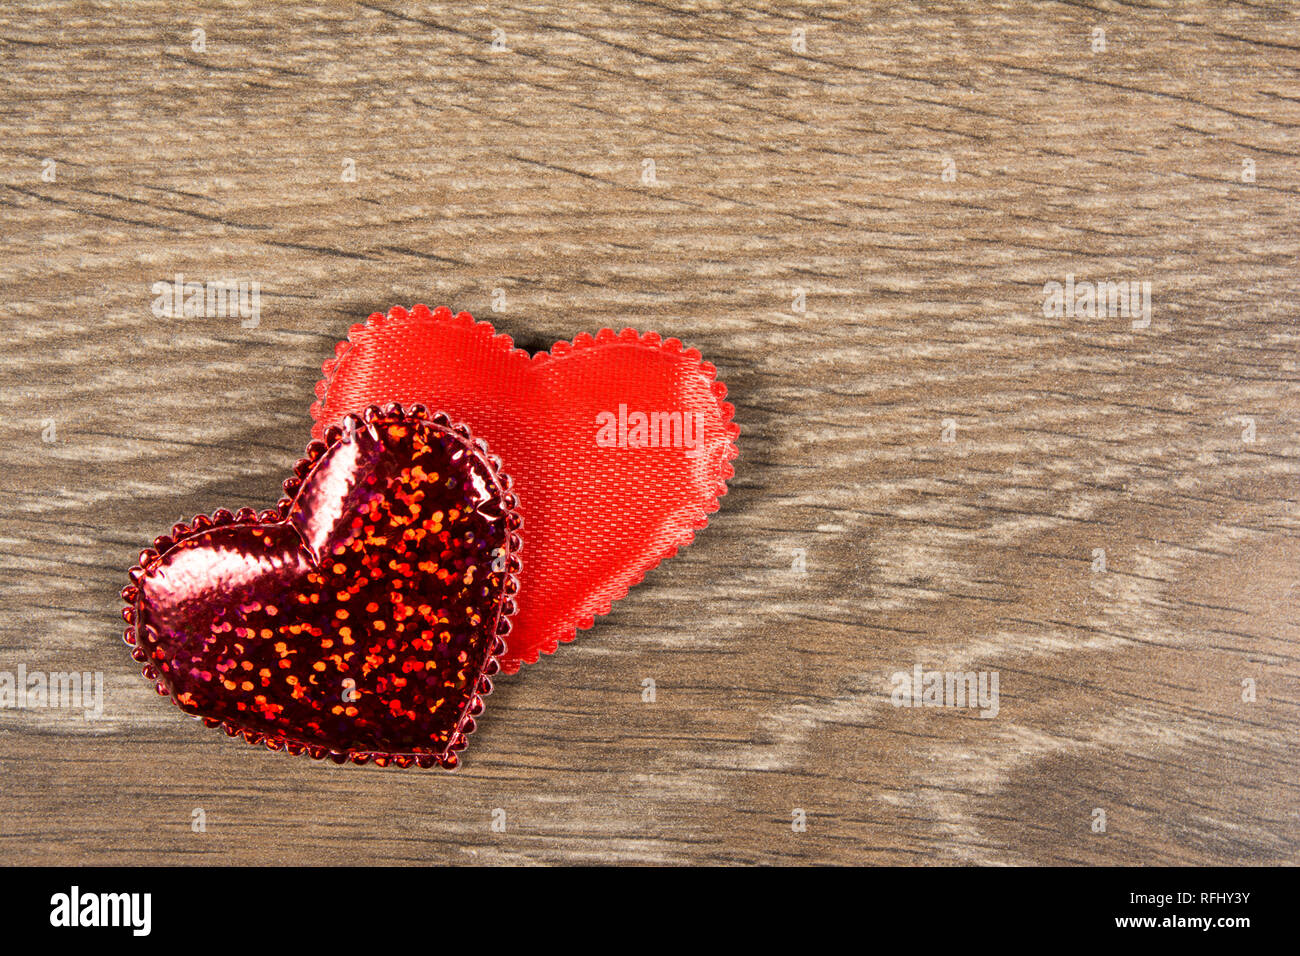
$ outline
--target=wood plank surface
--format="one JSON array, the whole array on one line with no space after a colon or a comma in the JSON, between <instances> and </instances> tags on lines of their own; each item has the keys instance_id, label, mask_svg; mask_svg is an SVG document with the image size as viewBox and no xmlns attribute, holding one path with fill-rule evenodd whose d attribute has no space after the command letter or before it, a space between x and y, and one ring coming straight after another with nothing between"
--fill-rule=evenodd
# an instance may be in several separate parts
<instances>
[{"instance_id":1,"label":"wood plank surface","mask_svg":"<svg viewBox=\"0 0 1300 956\"><path fill-rule=\"evenodd\" d=\"M0 8L0 311L10 343L0 356L0 671L102 673L103 715L56 707L0 709L0 863L1295 863L1300 849L1300 443L1296 308L1300 171L1300 24L1290 3L543 3L515 8L375 2L358 5L52 3ZM336 340L373 310L422 302L472 311L532 350L603 326L653 329L700 349L729 387L742 431L736 480L711 526L571 645L499 685L456 773L336 766L249 748L184 717L141 678L120 639L119 590L138 550L176 521L217 507L268 506L309 437L312 388ZM152 285L174 277L260 282L260 319L155 317ZM893 706L891 674L925 670L998 673L999 712ZM1048 283L1149 282L1151 316L1047 314Z\"/></svg>"}]
</instances>

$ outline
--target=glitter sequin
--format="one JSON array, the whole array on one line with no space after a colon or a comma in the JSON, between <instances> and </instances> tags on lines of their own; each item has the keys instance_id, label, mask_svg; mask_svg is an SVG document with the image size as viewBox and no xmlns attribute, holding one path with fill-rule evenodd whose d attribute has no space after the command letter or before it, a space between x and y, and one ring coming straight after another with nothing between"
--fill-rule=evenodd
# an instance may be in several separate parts
<instances>
[{"instance_id":1,"label":"glitter sequin","mask_svg":"<svg viewBox=\"0 0 1300 956\"><path fill-rule=\"evenodd\" d=\"M415 406L408 412L395 405L350 417L308 448L277 509L260 513L221 511L174 529L143 554L124 591L126 638L146 675L185 712L270 749L364 763L454 767L495 672L514 605L520 550L518 504L496 460L464 430Z\"/></svg>"}]
</instances>

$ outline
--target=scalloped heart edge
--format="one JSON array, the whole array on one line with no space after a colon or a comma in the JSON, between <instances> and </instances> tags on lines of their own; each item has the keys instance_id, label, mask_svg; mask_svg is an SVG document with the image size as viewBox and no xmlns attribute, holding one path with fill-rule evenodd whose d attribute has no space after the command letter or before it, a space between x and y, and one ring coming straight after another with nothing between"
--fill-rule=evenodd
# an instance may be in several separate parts
<instances>
[{"instance_id":1,"label":"scalloped heart edge","mask_svg":"<svg viewBox=\"0 0 1300 956\"><path fill-rule=\"evenodd\" d=\"M517 672L523 664L536 664L542 654L553 655L561 643L571 643L579 631L593 628L596 617L604 616L654 569L692 543L696 532L707 527L709 515L719 511L720 499L728 493L728 482L735 474L732 463L738 456L739 425L734 421L735 405L724 400L727 393L726 385L716 379L717 369L694 348L684 348L681 340L671 337L664 340L657 332L640 333L629 327L617 333L604 327L594 335L582 332L571 341L559 340L548 351L532 354L514 347L513 339L507 333L498 333L490 323L477 320L468 312L453 313L449 307L441 306L431 310L425 304L416 304L409 310L396 305L386 313L375 311L364 322L352 325L345 340L335 344L335 356L322 362L322 377L315 386L316 401L309 407L313 421L312 436L318 439L323 434L321 416L327 394L337 368L349 350L359 343L356 337L382 329L386 324L412 319L444 322L455 327L472 329L496 351L518 355L538 365L566 356L574 351L616 342L646 346L689 359L711 382L710 390L717 401L723 428L727 438L726 452L714 480L714 498L704 504L703 514L699 521L672 542L667 551L638 570L635 577L614 596L596 608L592 614L575 622L571 631L542 645L527 656L501 662L502 671L509 675Z\"/></svg>"},{"instance_id":2,"label":"scalloped heart edge","mask_svg":"<svg viewBox=\"0 0 1300 956\"><path fill-rule=\"evenodd\" d=\"M127 625L123 637L146 680L154 681L157 693L166 697L186 715L202 721L207 728L221 728L226 735L272 751L362 765L372 762L380 768L386 766L455 769L485 706L484 698L493 692L491 677L501 670L500 655L504 654L519 587L522 518L509 475L502 470L502 461L490 452L485 442L474 437L467 425L452 422L443 412L431 414L423 405L413 404L404 410L400 402L383 405L371 405L359 413L345 414L341 425L333 425L311 441L282 486L285 494L272 509L243 508L233 512L222 507L210 515L198 514L190 523L176 523L168 533L155 538L152 547L140 551L137 564L128 571L129 584L121 590L122 616ZM298 492L327 450L352 440L356 433L376 419L396 415L422 420L451 432L486 461L507 507L506 519L510 551L505 565L504 598L500 607L491 651L480 670L470 698L449 739L449 745L440 753L385 752L369 750L339 750L289 737L245 728L229 720L192 714L177 704L140 646L139 581L179 542L214 530L243 524L280 523L286 519Z\"/></svg>"}]
</instances>

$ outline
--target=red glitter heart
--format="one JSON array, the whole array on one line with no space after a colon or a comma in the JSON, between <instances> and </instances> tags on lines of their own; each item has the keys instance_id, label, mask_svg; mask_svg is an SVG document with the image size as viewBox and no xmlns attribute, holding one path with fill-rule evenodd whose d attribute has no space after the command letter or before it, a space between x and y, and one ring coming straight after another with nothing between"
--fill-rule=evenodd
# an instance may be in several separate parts
<instances>
[{"instance_id":1,"label":"red glitter heart","mask_svg":"<svg viewBox=\"0 0 1300 956\"><path fill-rule=\"evenodd\" d=\"M739 431L715 368L676 340L628 330L585 335L533 356L513 348L512 340L466 314L419 306L371 315L366 326L354 326L323 369L312 411L318 430L373 402L418 402L443 409L481 434L508 462L528 529L529 559L521 574L521 596L502 667L509 674L590 626L653 567L691 541L726 492ZM687 420L694 429L694 448L687 448ZM637 415L647 415L650 428L641 430Z\"/></svg>"},{"instance_id":2,"label":"red glitter heart","mask_svg":"<svg viewBox=\"0 0 1300 956\"><path fill-rule=\"evenodd\" d=\"M491 688L518 588L520 521L510 483L484 445L442 414L430 418L422 407L389 406L346 417L308 447L275 510L220 511L175 528L142 553L123 593L126 640L147 676L184 711L257 745L342 762L454 767Z\"/></svg>"}]
</instances>

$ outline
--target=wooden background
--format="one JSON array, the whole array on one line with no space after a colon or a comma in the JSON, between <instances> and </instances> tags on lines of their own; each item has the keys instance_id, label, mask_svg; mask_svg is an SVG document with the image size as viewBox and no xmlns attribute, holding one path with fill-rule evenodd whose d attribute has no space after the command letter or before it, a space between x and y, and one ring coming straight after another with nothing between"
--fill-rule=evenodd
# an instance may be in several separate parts
<instances>
[{"instance_id":1,"label":"wooden background","mask_svg":"<svg viewBox=\"0 0 1300 956\"><path fill-rule=\"evenodd\" d=\"M358 6L55 4L0 9L0 306L10 343L0 356L0 669L102 671L107 688L102 719L56 709L0 711L0 862L132 863L1295 863L1300 846L1300 587L1297 272L1300 171L1300 25L1289 3L1037 4L549 3L513 10L379 1ZM250 748L184 718L143 680L120 640L119 591L136 551L178 519L221 506L268 506L308 438L311 389L335 341L373 309L418 302L470 310L533 349L609 324L677 335L719 366L743 429L737 478L712 526L571 646L500 684L455 774L333 766ZM1001 713L892 708L889 675L917 664L1000 673ZM234 277L262 283L262 320L154 318L151 285L179 273L196 282ZM1153 321L1043 317L1043 284L1066 278L1151 281Z\"/></svg>"}]
</instances>

